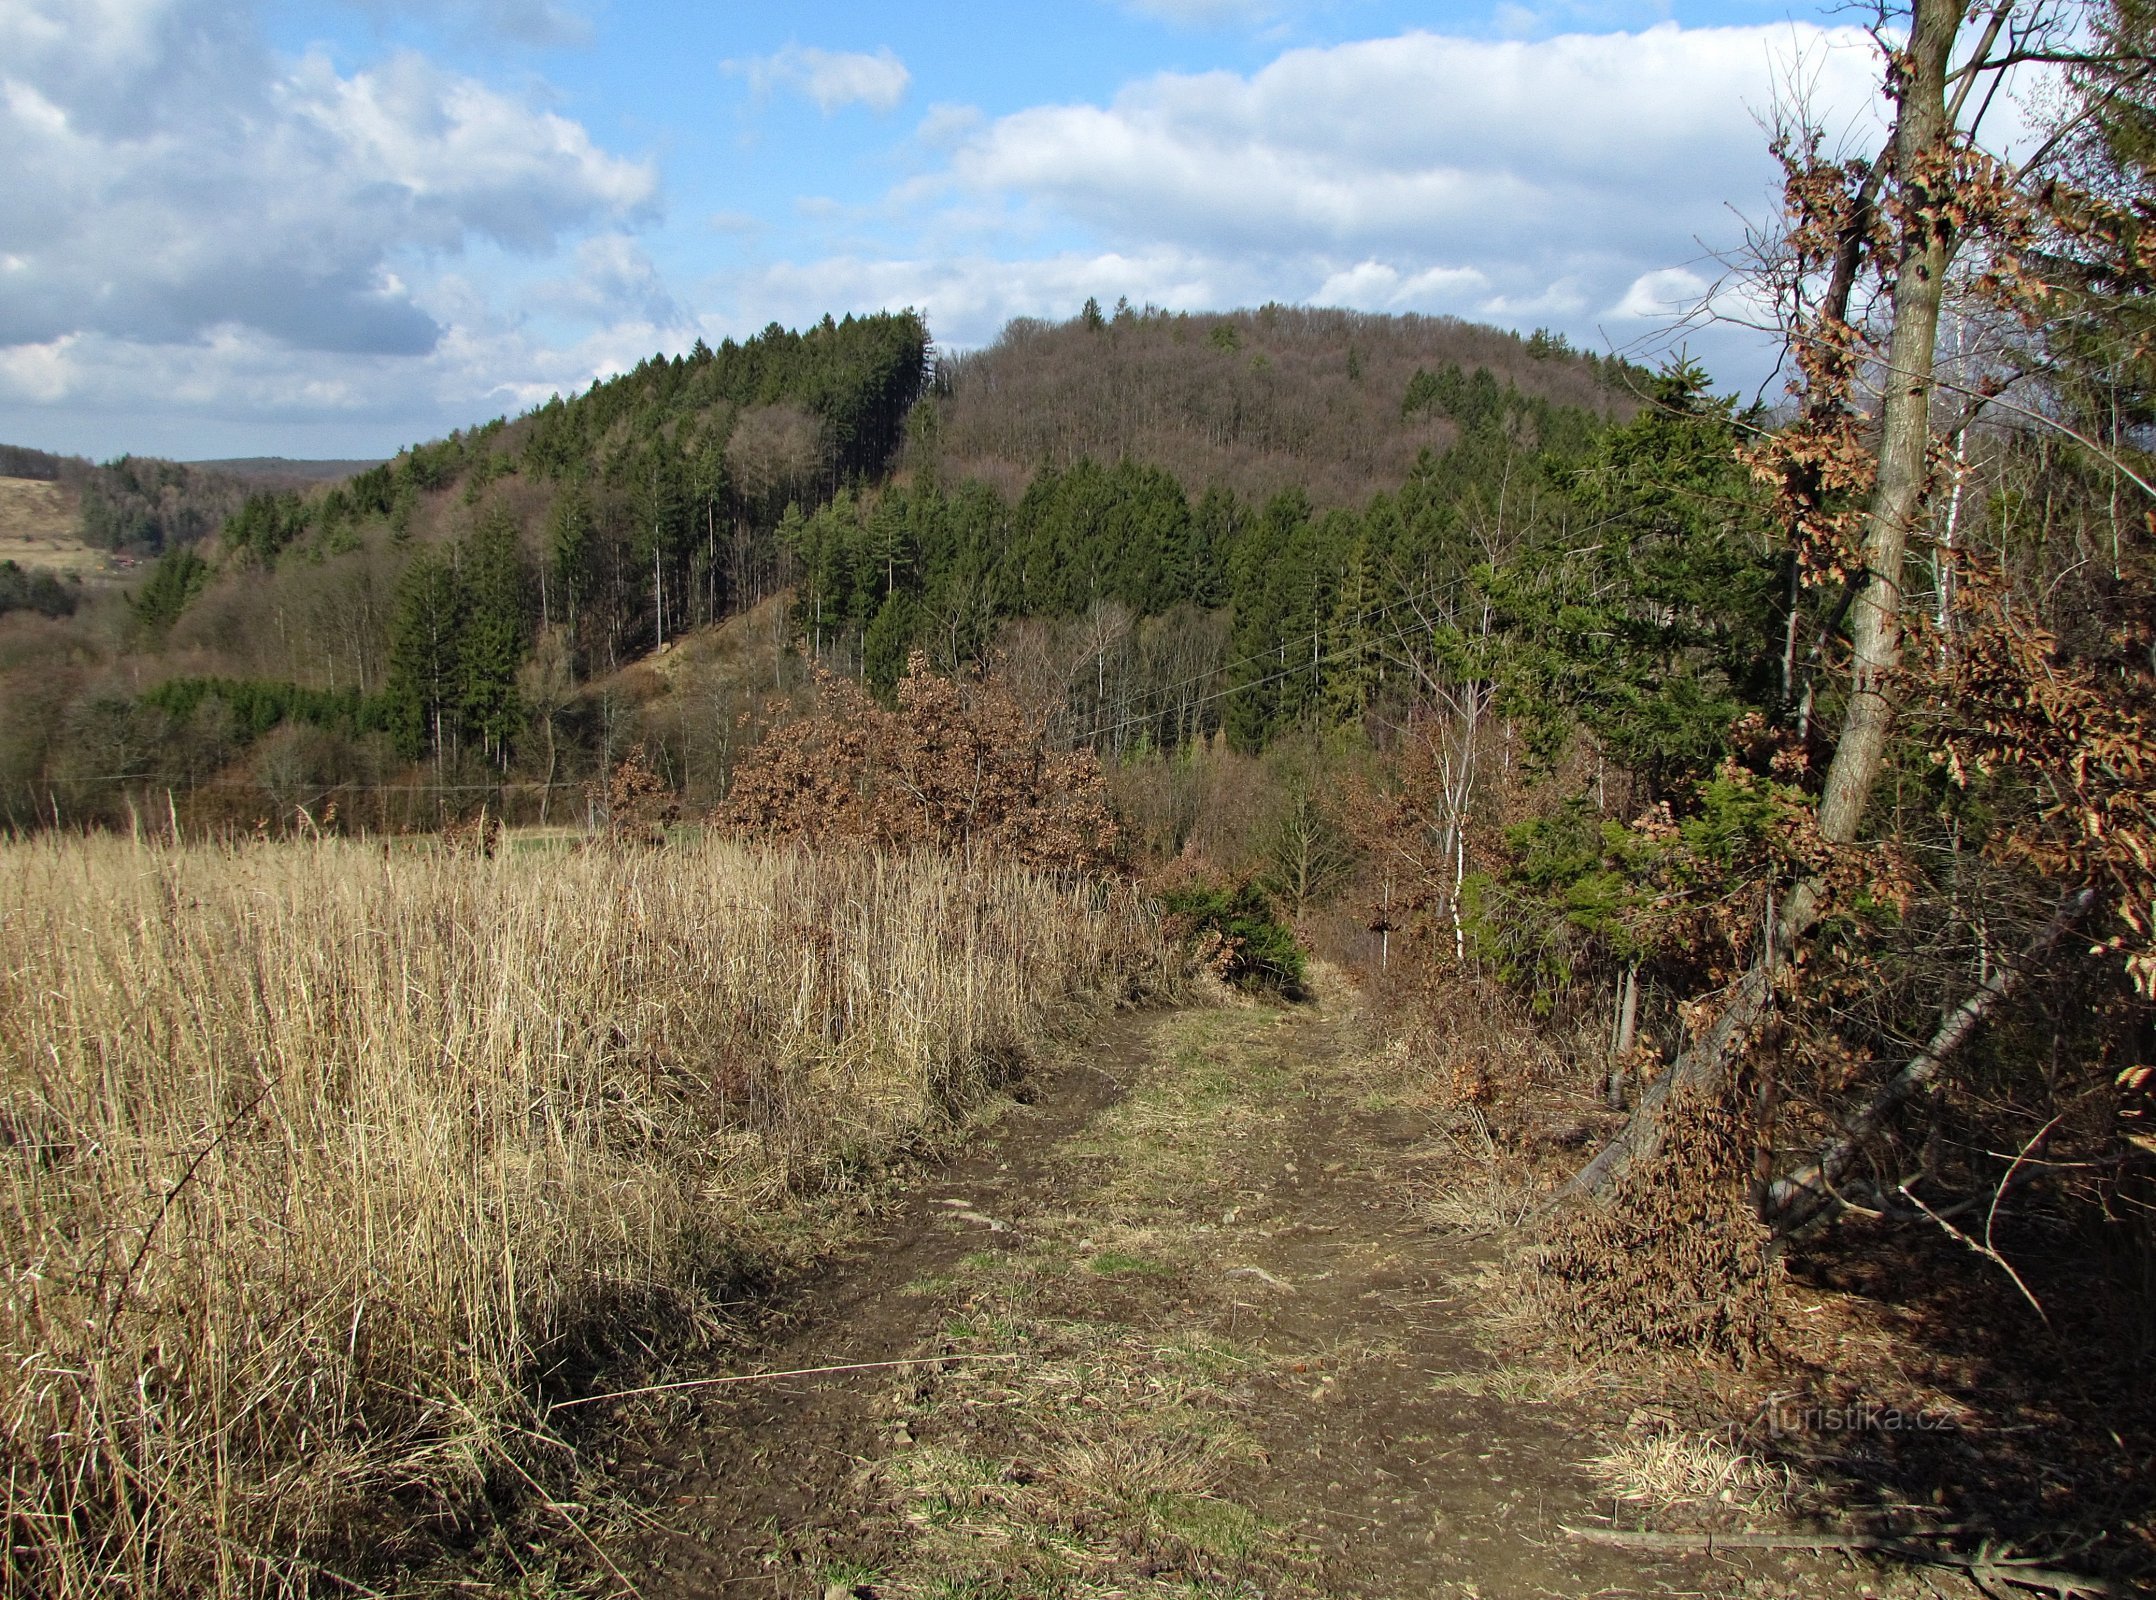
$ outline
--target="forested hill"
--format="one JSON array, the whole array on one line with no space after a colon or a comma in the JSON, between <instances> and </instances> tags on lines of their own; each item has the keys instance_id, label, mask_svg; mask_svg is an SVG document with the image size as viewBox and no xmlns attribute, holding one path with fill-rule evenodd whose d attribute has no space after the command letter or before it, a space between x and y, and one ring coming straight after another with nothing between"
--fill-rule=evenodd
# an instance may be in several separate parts
<instances>
[{"instance_id":1,"label":"forested hill","mask_svg":"<svg viewBox=\"0 0 2156 1600\"><path fill-rule=\"evenodd\" d=\"M939 364L924 320L912 311L839 320L649 359L580 393L419 446L335 484L249 494L207 542L175 539L136 591L67 620L0 617L0 809L13 818L120 815L131 793L236 793L250 817L290 809L289 796L343 795L341 815L391 788L447 793L572 787L640 739L695 801L722 788L738 704L647 713L659 681L624 674L661 646L790 593L784 634L809 658L888 688L916 648L946 671L992 663L1023 674L1070 738L1157 747L1225 729L1247 749L1289 730L1355 720L1385 681L1384 633L1496 551L1554 535L1574 512L1580 478L1649 385L1638 369L1581 356L1558 341L1437 320L1281 310L1192 317L1091 307L1063 326L1019 325L988 352Z\"/></svg>"},{"instance_id":2,"label":"forested hill","mask_svg":"<svg viewBox=\"0 0 2156 1600\"><path fill-rule=\"evenodd\" d=\"M1218 484L1254 501L1297 487L1319 508L1360 504L1403 481L1423 449L1446 450L1462 433L1462 419L1415 383L1451 369L1488 376L1486 407L1510 390L1515 414L1538 428L1630 415L1649 375L1626 362L1576 352L1561 338L1539 332L1527 337L1451 318L1270 306L1223 314L1173 314L1121 306L1111 315L1090 304L1078 318L1059 324L1020 319L988 348L944 363L939 390L915 431L915 459L933 459L951 479L982 478L1015 495L1040 466L1131 458L1167 469L1194 495Z\"/></svg>"}]
</instances>

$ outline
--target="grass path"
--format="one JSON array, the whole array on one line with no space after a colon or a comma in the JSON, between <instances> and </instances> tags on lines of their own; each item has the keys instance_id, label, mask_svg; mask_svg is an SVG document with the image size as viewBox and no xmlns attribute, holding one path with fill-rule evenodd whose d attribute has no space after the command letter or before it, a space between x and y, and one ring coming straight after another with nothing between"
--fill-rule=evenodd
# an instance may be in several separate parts
<instances>
[{"instance_id":1,"label":"grass path","mask_svg":"<svg viewBox=\"0 0 2156 1600\"><path fill-rule=\"evenodd\" d=\"M1471 1335L1472 1259L1417 1218L1409 1189L1429 1160L1427 1119L1390 1101L1360 1064L1360 1018L1352 1006L1184 1011L1122 1018L1039 1080L1039 1095L944 1170L927 1175L854 1258L829 1271L757 1357L763 1371L908 1360L921 1364L712 1389L657 1416L622 1466L650 1520L610 1541L610 1556L645 1596L902 1597L973 1600L1131 1596L1559 1596L1794 1592L1737 1569L1648 1561L1567 1541L1556 1526L1598 1514L1578 1459L1593 1452L1581 1414L1481 1354Z\"/></svg>"}]
</instances>

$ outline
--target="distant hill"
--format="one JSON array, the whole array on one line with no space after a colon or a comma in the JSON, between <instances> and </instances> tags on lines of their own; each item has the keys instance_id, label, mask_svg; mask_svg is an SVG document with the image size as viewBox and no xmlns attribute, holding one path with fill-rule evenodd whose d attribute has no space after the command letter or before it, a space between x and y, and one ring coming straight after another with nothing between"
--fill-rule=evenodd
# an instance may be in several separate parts
<instances>
[{"instance_id":1,"label":"distant hill","mask_svg":"<svg viewBox=\"0 0 2156 1600\"><path fill-rule=\"evenodd\" d=\"M342 460L324 459L300 459L271 456L198 460L184 464L203 470L253 481L264 481L281 486L295 486L340 481L382 464L383 458Z\"/></svg>"},{"instance_id":2,"label":"distant hill","mask_svg":"<svg viewBox=\"0 0 2156 1600\"><path fill-rule=\"evenodd\" d=\"M933 463L947 481L978 477L1015 496L1042 466L1065 468L1084 457L1109 464L1125 457L1170 470L1191 494L1219 483L1254 501L1297 486L1318 506L1356 505L1404 480L1424 447L1443 452L1461 436L1460 420L1426 400L1447 367L1471 376L1479 370L1541 411L1572 411L1607 420L1629 416L1647 373L1625 362L1579 353L1558 336L1520 335L1451 318L1269 306L1218 314L1096 309L1060 325L1024 319L1012 323L992 346L942 364L932 425L915 424L911 464Z\"/></svg>"},{"instance_id":3,"label":"distant hill","mask_svg":"<svg viewBox=\"0 0 2156 1600\"><path fill-rule=\"evenodd\" d=\"M263 470L249 474L234 470L234 464L179 462L156 457L127 455L104 462L0 443L0 476L19 485L9 496L8 526L23 535L26 516L36 518L35 538L56 548L24 549L16 558L71 570L103 570L105 561L93 552L111 552L123 566L213 536L253 491L267 487L301 491L340 473ZM282 464L292 469L343 468L361 464L293 462ZM94 553L80 559L66 548L79 543ZM53 493L30 493L32 485L52 486Z\"/></svg>"}]
</instances>

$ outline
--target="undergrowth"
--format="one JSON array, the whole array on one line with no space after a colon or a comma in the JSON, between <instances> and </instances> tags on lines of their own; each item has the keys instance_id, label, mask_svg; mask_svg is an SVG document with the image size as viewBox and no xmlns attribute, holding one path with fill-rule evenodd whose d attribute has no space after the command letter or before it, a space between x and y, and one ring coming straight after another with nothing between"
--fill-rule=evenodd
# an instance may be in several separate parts
<instances>
[{"instance_id":1,"label":"undergrowth","mask_svg":"<svg viewBox=\"0 0 2156 1600\"><path fill-rule=\"evenodd\" d=\"M1292 929L1279 919L1268 896L1255 883L1214 874L1176 863L1154 885L1166 913L1165 931L1169 939L1180 944L1196 964L1239 988L1271 990L1292 1001L1308 997L1306 957Z\"/></svg>"}]
</instances>

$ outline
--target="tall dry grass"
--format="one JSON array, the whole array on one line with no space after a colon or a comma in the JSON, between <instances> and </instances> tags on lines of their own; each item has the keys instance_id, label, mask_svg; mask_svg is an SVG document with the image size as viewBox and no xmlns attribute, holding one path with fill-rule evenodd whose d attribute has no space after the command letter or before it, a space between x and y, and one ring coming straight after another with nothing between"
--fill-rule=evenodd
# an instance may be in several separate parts
<instances>
[{"instance_id":1,"label":"tall dry grass","mask_svg":"<svg viewBox=\"0 0 2156 1600\"><path fill-rule=\"evenodd\" d=\"M942 860L770 854L713 844L677 852L455 858L348 843L166 849L93 838L0 845L0 1216L7 1275L0 1325L8 1595L293 1594L469 1513L484 1494L542 1467L550 1447L534 1430L546 1398L587 1378L618 1344L692 1334L737 1271L754 1222L946 1120L1077 1006L1166 981L1158 930L1132 893Z\"/></svg>"}]
</instances>

